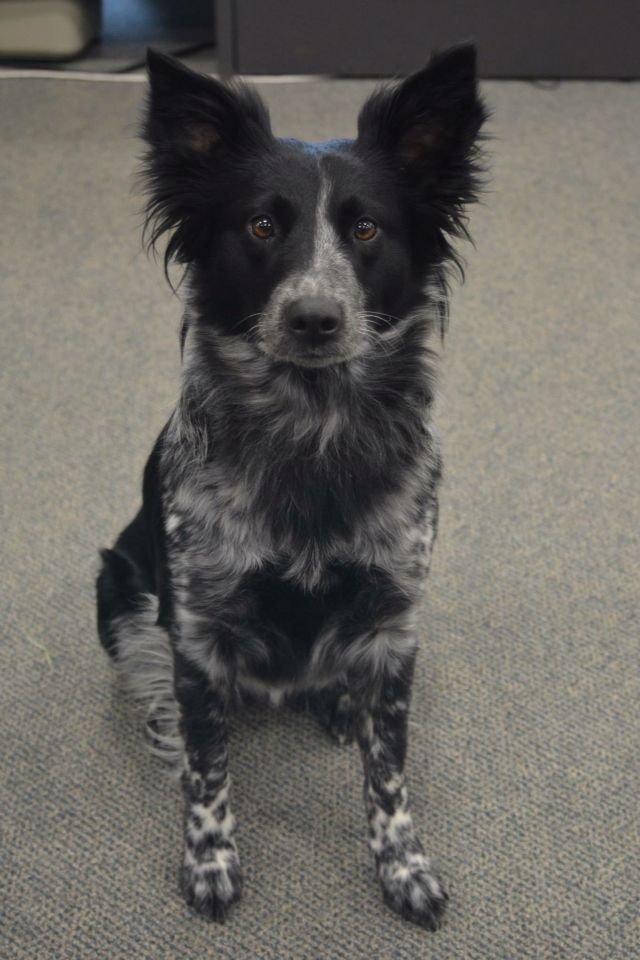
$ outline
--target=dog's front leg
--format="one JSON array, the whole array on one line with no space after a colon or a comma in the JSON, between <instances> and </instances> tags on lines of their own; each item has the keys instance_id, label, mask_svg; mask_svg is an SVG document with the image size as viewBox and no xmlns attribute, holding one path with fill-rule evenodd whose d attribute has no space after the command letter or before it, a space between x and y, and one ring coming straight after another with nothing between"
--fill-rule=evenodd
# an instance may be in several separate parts
<instances>
[{"instance_id":1,"label":"dog's front leg","mask_svg":"<svg viewBox=\"0 0 640 960\"><path fill-rule=\"evenodd\" d=\"M363 758L365 775L365 801L369 823L369 845L374 855L385 902L394 910L408 919L431 929L436 929L448 897L432 871L429 861L415 832L409 807L404 771L407 737L408 707L413 669L413 655L399 669L396 663L392 672L388 670L372 684L367 693L356 692L356 732Z\"/></svg>"},{"instance_id":2,"label":"dog's front leg","mask_svg":"<svg viewBox=\"0 0 640 960\"><path fill-rule=\"evenodd\" d=\"M242 880L239 860L233 833L235 823L229 803L228 751L226 725L226 715L229 698L228 682L223 675L216 683L181 654L175 653L175 675L176 695L180 706L185 747L185 766L182 777L185 805L185 846L182 876L183 890L187 902L199 913L209 919L223 921L230 905L240 897Z\"/></svg>"}]
</instances>

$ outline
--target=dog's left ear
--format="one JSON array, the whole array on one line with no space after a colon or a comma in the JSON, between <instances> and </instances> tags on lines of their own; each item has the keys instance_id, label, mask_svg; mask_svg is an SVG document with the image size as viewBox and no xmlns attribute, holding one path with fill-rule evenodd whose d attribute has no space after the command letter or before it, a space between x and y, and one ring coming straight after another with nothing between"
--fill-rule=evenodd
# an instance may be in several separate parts
<instances>
[{"instance_id":1,"label":"dog's left ear","mask_svg":"<svg viewBox=\"0 0 640 960\"><path fill-rule=\"evenodd\" d=\"M227 84L190 70L171 57L149 50L147 58L149 92L142 134L149 147L144 159L142 181L148 196L144 234L148 248L153 249L165 234L169 235L164 257L166 273L170 259L185 264L194 261L204 248L219 205L227 198L235 182L235 172L243 156L266 154L273 142L267 108L254 90L241 84Z\"/></svg>"},{"instance_id":2,"label":"dog's left ear","mask_svg":"<svg viewBox=\"0 0 640 960\"><path fill-rule=\"evenodd\" d=\"M426 68L410 76L395 86L383 88L374 93L361 110L358 122L358 145L384 154L388 162L406 177L419 198L442 206L451 205L450 215L460 212L461 205L475 199L479 184L477 140L487 112L478 93L476 70L476 48L472 45L463 45L433 56Z\"/></svg>"},{"instance_id":3,"label":"dog's left ear","mask_svg":"<svg viewBox=\"0 0 640 960\"><path fill-rule=\"evenodd\" d=\"M147 53L147 66L150 87L147 112L143 134L148 143L153 147L180 154L187 159L192 158L212 159L245 146L258 146L271 138L269 115L265 105L254 90L246 86L226 84L191 70L173 58L150 49Z\"/></svg>"}]
</instances>

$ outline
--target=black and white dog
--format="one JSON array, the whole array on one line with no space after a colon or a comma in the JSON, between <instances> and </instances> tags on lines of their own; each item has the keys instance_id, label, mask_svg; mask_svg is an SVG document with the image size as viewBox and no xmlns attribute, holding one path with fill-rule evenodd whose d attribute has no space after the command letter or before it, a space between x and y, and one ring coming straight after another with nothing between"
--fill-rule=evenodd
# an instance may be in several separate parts
<instances>
[{"instance_id":1,"label":"black and white dog","mask_svg":"<svg viewBox=\"0 0 640 960\"><path fill-rule=\"evenodd\" d=\"M456 260L450 240L465 233L464 207L479 190L479 132L486 115L477 90L474 47L464 46L434 57L423 71L374 93L360 113L356 140L311 144L273 137L266 108L251 89L206 78L157 53L149 53L150 95L144 133L149 147L145 166L150 244L168 234L166 258L185 265L186 306L182 328L183 376L178 405L155 445L144 472L142 509L104 557L97 583L99 636L131 691L146 709L147 730L158 751L180 759L186 808L183 888L187 901L206 918L222 919L241 892L241 872L230 805L226 719L230 706L248 696L287 702L302 699L340 741L355 735L363 755L369 838L385 900L398 913L429 928L436 928L447 897L413 828L403 771L419 606L436 530L440 455L432 427L433 357L427 341L445 322L447 270Z\"/></svg>"}]
</instances>

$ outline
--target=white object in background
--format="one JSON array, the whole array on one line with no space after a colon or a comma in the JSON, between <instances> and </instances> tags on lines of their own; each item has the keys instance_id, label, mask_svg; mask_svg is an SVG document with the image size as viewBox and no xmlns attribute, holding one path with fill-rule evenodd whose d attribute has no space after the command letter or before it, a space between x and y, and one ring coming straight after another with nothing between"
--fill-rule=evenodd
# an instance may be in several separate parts
<instances>
[{"instance_id":1,"label":"white object in background","mask_svg":"<svg viewBox=\"0 0 640 960\"><path fill-rule=\"evenodd\" d=\"M0 0L0 58L62 59L77 56L100 31L100 0Z\"/></svg>"}]
</instances>

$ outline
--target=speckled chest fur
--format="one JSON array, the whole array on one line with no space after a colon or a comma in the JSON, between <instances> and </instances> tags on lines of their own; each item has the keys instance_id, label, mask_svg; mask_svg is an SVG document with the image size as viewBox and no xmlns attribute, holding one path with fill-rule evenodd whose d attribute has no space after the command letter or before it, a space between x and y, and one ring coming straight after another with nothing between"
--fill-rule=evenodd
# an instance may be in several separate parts
<instances>
[{"instance_id":1,"label":"speckled chest fur","mask_svg":"<svg viewBox=\"0 0 640 960\"><path fill-rule=\"evenodd\" d=\"M413 353L416 377L415 392L390 408L382 396L370 396L365 364L355 371L324 372L321 392L312 373L283 372L265 387L260 412L219 374L219 386L204 406L194 403L192 394L176 411L163 437L160 456L162 516L167 535L167 559L174 586L169 614L184 622L180 643L206 670L216 672L221 620L236 661L238 683L254 690L263 685L277 700L284 689L321 687L344 678L354 658L402 655L406 639L404 625L413 620L436 531L440 459L430 422L430 354L424 349ZM283 414L283 396L297 395L289 416ZM409 363L404 355L395 360L406 378ZM383 626L388 629L389 650L380 640ZM224 345L220 347L217 370L224 366ZM202 419L199 431L192 412L195 405ZM392 377L386 376L383 391L394 389ZM251 356L247 358L250 376L256 376ZM233 409L227 409L226 397L233 396ZM314 404L303 402L309 390Z\"/></svg>"}]
</instances>

